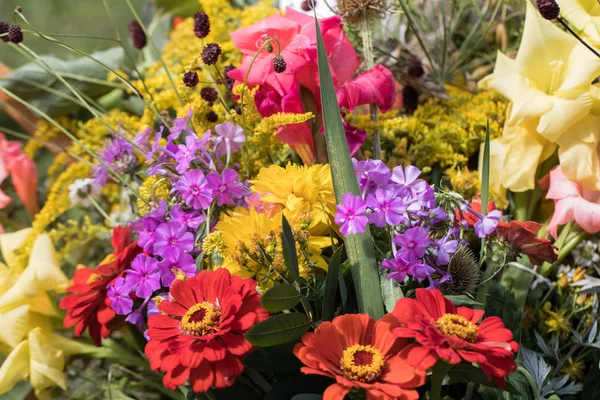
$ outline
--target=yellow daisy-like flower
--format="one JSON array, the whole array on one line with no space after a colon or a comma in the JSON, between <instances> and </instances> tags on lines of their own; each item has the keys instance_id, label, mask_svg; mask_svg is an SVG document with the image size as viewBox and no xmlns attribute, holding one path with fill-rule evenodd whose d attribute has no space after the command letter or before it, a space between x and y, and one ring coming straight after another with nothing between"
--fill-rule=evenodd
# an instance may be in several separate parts
<instances>
[{"instance_id":1,"label":"yellow daisy-like flower","mask_svg":"<svg viewBox=\"0 0 600 400\"><path fill-rule=\"evenodd\" d=\"M262 202L276 205L278 209L282 211L290 221L306 221L311 235L315 236L328 235L332 226L336 211L336 205L330 169L328 165L301 166L289 164L284 168L272 165L268 168L263 168L255 179L251 181L253 191L260 194Z\"/></svg>"}]
</instances>

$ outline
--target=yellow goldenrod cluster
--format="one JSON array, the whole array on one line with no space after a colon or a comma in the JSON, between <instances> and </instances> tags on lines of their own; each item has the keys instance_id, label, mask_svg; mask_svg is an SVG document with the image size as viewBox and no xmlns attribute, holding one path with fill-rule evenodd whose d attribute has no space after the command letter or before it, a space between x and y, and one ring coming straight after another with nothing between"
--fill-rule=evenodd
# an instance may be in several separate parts
<instances>
[{"instance_id":1,"label":"yellow goldenrod cluster","mask_svg":"<svg viewBox=\"0 0 600 400\"><path fill-rule=\"evenodd\" d=\"M57 224L56 228L50 230L48 234L52 241L55 247L59 249L57 253L61 264L70 261L72 265L80 264L79 260L73 260L73 256L78 254L83 256L96 239L110 236L110 229L102 224L92 221L88 215L85 215L81 221L70 219L63 223Z\"/></svg>"},{"instance_id":2,"label":"yellow goldenrod cluster","mask_svg":"<svg viewBox=\"0 0 600 400\"><path fill-rule=\"evenodd\" d=\"M170 183L168 179L157 175L153 175L146 178L137 190L142 199L137 199L137 204L138 210L141 215L145 215L150 211L150 207L148 204L152 199L154 203L161 199L167 201L170 190ZM146 202L142 201L143 198Z\"/></svg>"},{"instance_id":3,"label":"yellow goldenrod cluster","mask_svg":"<svg viewBox=\"0 0 600 400\"><path fill-rule=\"evenodd\" d=\"M53 124L45 120L40 120L36 123L37 128L34 134L35 139L29 140L24 149L25 154L32 159L36 156L39 150L45 146L45 143L55 143L57 139L62 138L66 139L63 133ZM73 133L76 131L77 125L76 121L67 117L56 117L56 122L66 130Z\"/></svg>"}]
</instances>

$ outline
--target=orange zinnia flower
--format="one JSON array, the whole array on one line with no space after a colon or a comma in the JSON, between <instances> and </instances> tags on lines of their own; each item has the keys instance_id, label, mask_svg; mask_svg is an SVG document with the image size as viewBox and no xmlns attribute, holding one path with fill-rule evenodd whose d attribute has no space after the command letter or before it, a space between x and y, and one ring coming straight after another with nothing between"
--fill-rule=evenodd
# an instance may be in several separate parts
<instances>
[{"instance_id":1,"label":"orange zinnia flower","mask_svg":"<svg viewBox=\"0 0 600 400\"><path fill-rule=\"evenodd\" d=\"M303 373L322 375L335 378L336 382L328 387L324 394L324 400L343 400L346 394L353 389L363 389L367 394L367 399L418 399L420 394L414 389L425 383L425 371L415 368L408 364L406 357L412 345L407 346L407 340L394 337L391 324L381 320L376 322L366 314L347 314L336 318L331 322L324 322L312 333L305 334L301 342L294 347L294 354L307 366L300 368Z\"/></svg>"},{"instance_id":2,"label":"orange zinnia flower","mask_svg":"<svg viewBox=\"0 0 600 400\"><path fill-rule=\"evenodd\" d=\"M478 322L484 314L484 310L473 310L466 307L455 307L452 302L445 298L439 290L417 289L416 294L417 299L403 298L398 301L393 311L382 319L396 326L392 333L398 338L414 338L421 346L409 348L408 357L412 365L426 369L431 367L440 359L452 364L457 364L463 361L478 364L490 379L494 378L500 388L504 387L504 378L508 373L516 370L517 366L512 357L518 350L518 345L513 339L512 332L506 328L500 318L495 316L486 318L480 323Z\"/></svg>"}]
</instances>

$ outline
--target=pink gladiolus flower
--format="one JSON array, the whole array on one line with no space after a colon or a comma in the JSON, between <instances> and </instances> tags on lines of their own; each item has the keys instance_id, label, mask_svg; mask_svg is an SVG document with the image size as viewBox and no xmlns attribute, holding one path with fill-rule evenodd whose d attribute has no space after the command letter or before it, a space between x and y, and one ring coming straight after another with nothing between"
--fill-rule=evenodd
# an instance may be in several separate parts
<instances>
[{"instance_id":1,"label":"pink gladiolus flower","mask_svg":"<svg viewBox=\"0 0 600 400\"><path fill-rule=\"evenodd\" d=\"M375 103L383 112L387 112L394 104L396 98L395 81L391 72L386 68L381 65L377 65L373 68L360 75L355 79L346 83L341 87L337 89L337 96L340 107L344 107L350 111L359 105Z\"/></svg>"},{"instance_id":2,"label":"pink gladiolus flower","mask_svg":"<svg viewBox=\"0 0 600 400\"><path fill-rule=\"evenodd\" d=\"M555 206L554 214L548 226L548 231L556 240L558 227L574 220L584 231L591 233L595 233L600 231L600 191L592 191L584 190L579 183L571 181L564 175L560 167L556 166L549 174L549 188L546 198L554 200Z\"/></svg>"},{"instance_id":3,"label":"pink gladiolus flower","mask_svg":"<svg viewBox=\"0 0 600 400\"><path fill-rule=\"evenodd\" d=\"M9 177L11 178L17 194L30 215L34 216L38 210L38 205L36 189L37 189L37 169L35 163L24 154L21 142L7 140L4 134L0 133L0 184ZM0 190L0 209L6 207L12 199Z\"/></svg>"}]
</instances>

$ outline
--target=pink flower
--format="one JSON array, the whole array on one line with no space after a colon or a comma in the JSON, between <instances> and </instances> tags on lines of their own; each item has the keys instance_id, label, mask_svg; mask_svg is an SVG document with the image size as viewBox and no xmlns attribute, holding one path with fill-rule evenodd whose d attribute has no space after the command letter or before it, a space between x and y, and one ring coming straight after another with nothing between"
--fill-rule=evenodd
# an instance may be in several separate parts
<instances>
[{"instance_id":1,"label":"pink flower","mask_svg":"<svg viewBox=\"0 0 600 400\"><path fill-rule=\"evenodd\" d=\"M33 216L38 212L37 190L37 169L35 163L23 153L22 145L20 142L7 140L4 134L0 133L0 184L7 178L10 177L17 194L30 215ZM12 199L0 190L0 209L6 207Z\"/></svg>"},{"instance_id":2,"label":"pink flower","mask_svg":"<svg viewBox=\"0 0 600 400\"><path fill-rule=\"evenodd\" d=\"M342 204L337 205L337 212L335 217L335 221L340 227L340 232L345 235L360 233L365 231L365 228L368 222L368 217L366 216L367 208L367 203L360 196L356 196L351 193L347 193L342 196Z\"/></svg>"},{"instance_id":3,"label":"pink flower","mask_svg":"<svg viewBox=\"0 0 600 400\"><path fill-rule=\"evenodd\" d=\"M346 83L337 90L337 96L340 107L344 107L350 111L359 105L375 103L380 108L382 112L387 112L393 105L396 98L395 81L391 72L386 68L378 64L372 69L361 74L355 79Z\"/></svg>"},{"instance_id":4,"label":"pink flower","mask_svg":"<svg viewBox=\"0 0 600 400\"><path fill-rule=\"evenodd\" d=\"M592 191L584 190L579 183L569 180L563 173L560 167L556 166L549 174L549 188L546 198L554 200L555 206L554 214L548 226L548 231L556 240L558 227L574 220L584 231L591 233L595 233L600 231L600 191Z\"/></svg>"}]
</instances>

